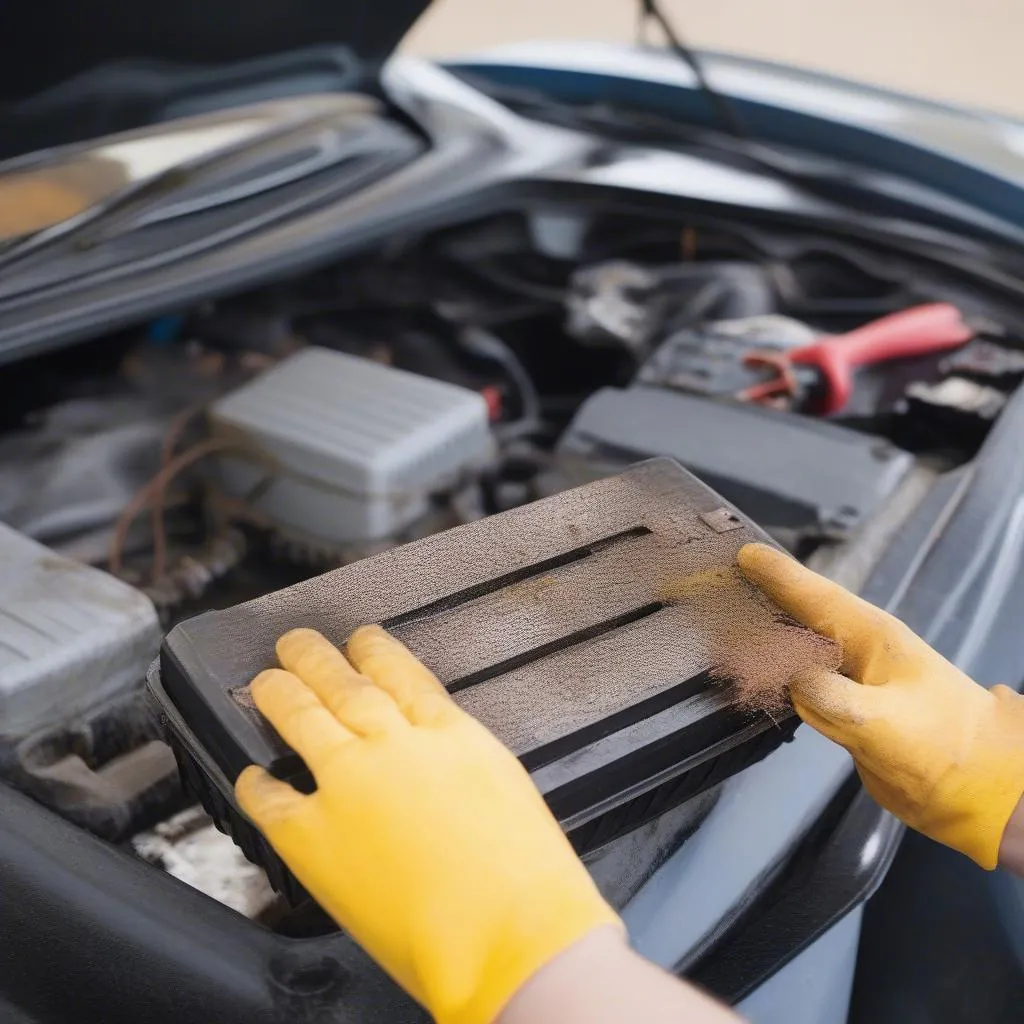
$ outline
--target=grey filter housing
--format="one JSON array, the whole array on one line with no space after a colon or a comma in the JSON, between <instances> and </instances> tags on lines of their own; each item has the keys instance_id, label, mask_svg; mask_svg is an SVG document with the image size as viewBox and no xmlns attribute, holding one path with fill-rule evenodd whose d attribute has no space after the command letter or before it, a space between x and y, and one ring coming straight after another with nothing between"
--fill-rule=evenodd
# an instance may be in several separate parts
<instances>
[{"instance_id":1,"label":"grey filter housing","mask_svg":"<svg viewBox=\"0 0 1024 1024\"><path fill-rule=\"evenodd\" d=\"M230 496L248 503L261 517L304 538L330 543L373 540L396 535L427 511L431 494L456 485L466 472L483 465L494 455L485 399L471 390L331 350L313 347L304 349L215 403L210 412L211 433L238 444L238 451L221 459L216 482Z\"/></svg>"},{"instance_id":2,"label":"grey filter housing","mask_svg":"<svg viewBox=\"0 0 1024 1024\"><path fill-rule=\"evenodd\" d=\"M256 762L305 789L311 782L306 766L253 708L247 684L275 662L276 638L294 627L313 627L340 645L360 623L380 622L432 668L460 705L491 729L520 759L581 853L592 851L706 789L763 756L794 732L795 716L752 713L730 687L713 679L711 624L679 582L735 573L735 554L744 543L768 538L711 490L668 459L641 464L622 474L392 549L234 608L203 614L172 629L148 679L186 779L212 814L281 889L295 895L294 881L235 805L232 782L245 765ZM776 646L799 668L804 654L792 624Z\"/></svg>"},{"instance_id":3,"label":"grey filter housing","mask_svg":"<svg viewBox=\"0 0 1024 1024\"><path fill-rule=\"evenodd\" d=\"M16 739L88 709L141 680L158 647L161 633L154 607L146 596L109 574L58 555L0 523L0 736Z\"/></svg>"}]
</instances>

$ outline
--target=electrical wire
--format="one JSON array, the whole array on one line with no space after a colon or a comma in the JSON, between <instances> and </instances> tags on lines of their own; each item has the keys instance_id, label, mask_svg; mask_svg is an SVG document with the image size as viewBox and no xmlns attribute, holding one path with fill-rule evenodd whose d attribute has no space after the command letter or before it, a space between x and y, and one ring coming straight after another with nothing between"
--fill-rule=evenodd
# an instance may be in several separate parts
<instances>
[{"instance_id":1,"label":"electrical wire","mask_svg":"<svg viewBox=\"0 0 1024 1024\"><path fill-rule=\"evenodd\" d=\"M495 362L502 366L518 391L521 405L520 416L516 421L499 425L495 431L505 440L537 432L542 426L540 397L530 375L512 348L494 334L477 325L470 325L458 332L458 343L469 353Z\"/></svg>"},{"instance_id":2,"label":"electrical wire","mask_svg":"<svg viewBox=\"0 0 1024 1024\"><path fill-rule=\"evenodd\" d=\"M639 0L640 22L641 29L647 21L654 21L658 26L665 37L670 49L689 66L693 72L702 93L706 96L716 112L723 127L731 134L738 137L744 137L748 134L735 106L730 100L711 85L700 58L683 40L661 8L658 0Z\"/></svg>"},{"instance_id":3,"label":"electrical wire","mask_svg":"<svg viewBox=\"0 0 1024 1024\"><path fill-rule=\"evenodd\" d=\"M201 459L216 452L240 447L239 442L225 438L209 438L199 442L173 458L154 475L143 487L139 489L125 508L117 522L112 539L108 562L109 569L114 575L122 576L124 547L129 529L136 518L154 499L157 494L163 494L166 488L179 473Z\"/></svg>"},{"instance_id":4,"label":"electrical wire","mask_svg":"<svg viewBox=\"0 0 1024 1024\"><path fill-rule=\"evenodd\" d=\"M151 577L154 582L160 579L165 572L167 559L167 538L165 517L167 488L166 484L157 488L151 499L153 550ZM176 449L192 420L207 407L208 402L204 401L190 405L175 417L162 442L159 468L162 472L172 460Z\"/></svg>"}]
</instances>

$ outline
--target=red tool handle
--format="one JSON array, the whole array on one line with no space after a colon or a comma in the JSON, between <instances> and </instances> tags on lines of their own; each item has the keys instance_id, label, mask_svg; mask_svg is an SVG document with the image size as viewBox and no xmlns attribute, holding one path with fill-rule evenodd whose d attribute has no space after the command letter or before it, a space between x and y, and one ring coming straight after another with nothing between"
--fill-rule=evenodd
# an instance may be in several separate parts
<instances>
[{"instance_id":1,"label":"red tool handle","mask_svg":"<svg viewBox=\"0 0 1024 1024\"><path fill-rule=\"evenodd\" d=\"M844 407L851 394L853 370L858 367L895 359L926 354L958 347L974 337L974 331L964 320L959 310L951 303L932 303L918 306L881 318L843 335L830 336L787 353L790 363L815 366L823 376L825 387L821 414L836 413Z\"/></svg>"}]
</instances>

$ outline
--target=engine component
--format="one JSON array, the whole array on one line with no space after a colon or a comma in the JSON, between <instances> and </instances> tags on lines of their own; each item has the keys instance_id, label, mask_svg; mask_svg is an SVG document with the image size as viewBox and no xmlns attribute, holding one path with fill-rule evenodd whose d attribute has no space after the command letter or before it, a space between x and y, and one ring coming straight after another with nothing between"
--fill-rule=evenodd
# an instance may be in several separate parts
<instances>
[{"instance_id":1,"label":"engine component","mask_svg":"<svg viewBox=\"0 0 1024 1024\"><path fill-rule=\"evenodd\" d=\"M818 333L802 322L774 314L739 319L711 322L673 332L651 355L640 368L635 379L637 383L699 393L734 394L748 386L759 377L744 365L746 353L759 349L787 350L811 343Z\"/></svg>"},{"instance_id":2,"label":"engine component","mask_svg":"<svg viewBox=\"0 0 1024 1024\"><path fill-rule=\"evenodd\" d=\"M904 419L913 434L935 437L955 437L958 442L976 445L983 441L989 430L1008 402L1008 395L1003 391L962 376L951 376L937 383L919 381L910 383L905 390L902 410Z\"/></svg>"},{"instance_id":3,"label":"engine component","mask_svg":"<svg viewBox=\"0 0 1024 1024\"><path fill-rule=\"evenodd\" d=\"M485 398L467 389L326 349L308 348L286 359L256 379L214 403L210 412L211 433L238 446L220 461L217 485L228 495L252 509L261 519L315 541L338 543L381 538L399 533L427 511L432 494L454 487L469 470L482 467L493 455Z\"/></svg>"},{"instance_id":4,"label":"engine component","mask_svg":"<svg viewBox=\"0 0 1024 1024\"><path fill-rule=\"evenodd\" d=\"M937 381L930 379L911 381L905 387L902 401L896 407L912 437L953 439L973 445L980 444L1024 377L1024 352L980 337L943 359L938 368L946 377Z\"/></svg>"},{"instance_id":5,"label":"engine component","mask_svg":"<svg viewBox=\"0 0 1024 1024\"><path fill-rule=\"evenodd\" d=\"M949 303L929 303L891 314L844 334L818 337L809 343L792 345L800 333L800 324L778 318L756 318L752 326L747 322L700 325L670 337L640 372L639 379L646 382L667 378L674 387L699 393L800 408L810 406L822 416L840 412L851 397L855 369L894 359L925 355L963 346L975 333L956 307ZM777 325L783 334L762 347L746 346L748 334L756 336L759 327Z\"/></svg>"},{"instance_id":6,"label":"engine component","mask_svg":"<svg viewBox=\"0 0 1024 1024\"><path fill-rule=\"evenodd\" d=\"M837 537L847 533L878 510L912 468L913 457L883 440L826 422L743 404L652 388L636 387L625 390L601 389L583 405L559 445L560 452L591 459L612 471L633 461L655 455L671 456L703 479L744 512L770 529L796 530L803 535Z\"/></svg>"},{"instance_id":7,"label":"engine component","mask_svg":"<svg viewBox=\"0 0 1024 1024\"><path fill-rule=\"evenodd\" d=\"M145 401L134 397L101 399L77 399L47 409L33 429L18 431L0 439L0 519L23 534L49 544L74 542L76 554L90 561L104 556L109 543L110 528L134 493L157 468L160 441L166 428L166 417Z\"/></svg>"},{"instance_id":8,"label":"engine component","mask_svg":"<svg viewBox=\"0 0 1024 1024\"><path fill-rule=\"evenodd\" d=\"M670 460L655 460L623 474L397 548L248 603L188 620L170 632L149 678L187 781L216 819L283 890L295 894L294 882L234 804L232 781L252 761L306 789L313 783L306 768L253 708L247 685L259 671L275 663L274 644L279 635L297 626L314 627L339 644L362 622L382 622L432 669L461 703L518 755L581 852L595 849L715 784L773 750L796 726L792 713L773 718L742 704L743 685L726 652L729 623L731 587L743 588L733 564L740 545L766 536ZM760 638L744 624L742 645L767 677L769 663L778 663L782 680L811 659L803 630ZM775 612L767 612L768 631L785 628ZM700 593L713 594L719 610L712 615ZM717 581L723 588L709 591L689 581ZM733 686L714 684L715 674L736 680Z\"/></svg>"},{"instance_id":9,"label":"engine component","mask_svg":"<svg viewBox=\"0 0 1024 1024\"><path fill-rule=\"evenodd\" d=\"M185 798L172 751L160 739L156 717L141 688L141 677L135 688L96 709L29 736L4 753L6 761L4 772L18 788L74 823L103 838L117 842L165 817L170 812L185 805Z\"/></svg>"},{"instance_id":10,"label":"engine component","mask_svg":"<svg viewBox=\"0 0 1024 1024\"><path fill-rule=\"evenodd\" d=\"M970 378L975 378L995 385L1014 386L1024 378L1024 353L1018 349L1010 348L985 340L977 340L943 360L939 369L944 373L957 374Z\"/></svg>"},{"instance_id":11,"label":"engine component","mask_svg":"<svg viewBox=\"0 0 1024 1024\"><path fill-rule=\"evenodd\" d=\"M151 831L141 832L132 837L131 846L141 858L248 918L258 918L276 899L263 872L256 866L246 860L238 848L214 824L201 808L194 805L155 825Z\"/></svg>"},{"instance_id":12,"label":"engine component","mask_svg":"<svg viewBox=\"0 0 1024 1024\"><path fill-rule=\"evenodd\" d=\"M910 405L926 405L934 408L947 410L954 416L959 413L991 423L1002 410L1008 399L1004 392L962 377L953 376L933 385L922 382L915 382L908 386L906 393Z\"/></svg>"},{"instance_id":13,"label":"engine component","mask_svg":"<svg viewBox=\"0 0 1024 1024\"><path fill-rule=\"evenodd\" d=\"M709 262L674 264L667 267L646 267L626 261L613 260L579 268L571 277L565 301L567 314L566 330L569 335L586 344L599 345L617 344L637 355L643 355L654 338L672 328L680 318L690 322L719 318L743 318L771 313L775 306L772 289L764 271L755 265L733 262Z\"/></svg>"},{"instance_id":14,"label":"engine component","mask_svg":"<svg viewBox=\"0 0 1024 1024\"><path fill-rule=\"evenodd\" d=\"M143 594L106 573L60 556L0 523L0 644L0 735L9 739L23 736L88 709L141 681L159 646L160 631L154 606Z\"/></svg>"},{"instance_id":15,"label":"engine component","mask_svg":"<svg viewBox=\"0 0 1024 1024\"><path fill-rule=\"evenodd\" d=\"M748 353L744 359L745 364L768 369L774 373L774 378L745 390L739 397L755 401L779 401L805 408L809 406L819 415L833 415L843 410L852 395L855 370L882 362L927 355L962 346L974 336L975 330L952 303L929 303L900 311L863 325L845 334L826 336L807 346L782 352L771 350ZM808 381L801 379L807 371Z\"/></svg>"},{"instance_id":16,"label":"engine component","mask_svg":"<svg viewBox=\"0 0 1024 1024\"><path fill-rule=\"evenodd\" d=\"M227 387L243 383L252 374L244 353L236 358L192 342L187 345L144 343L131 346L114 364L109 354L97 353L80 376L53 370L54 382L44 404L19 418L16 431L0 437L0 521L71 558L92 564L107 560L119 518L139 490L161 468L161 444L180 419L214 398ZM162 494L163 527L172 538L194 534L198 524L187 488L177 486ZM150 518L139 516L118 543L122 555L130 555L150 545L152 538Z\"/></svg>"},{"instance_id":17,"label":"engine component","mask_svg":"<svg viewBox=\"0 0 1024 1024\"><path fill-rule=\"evenodd\" d=\"M191 599L197 599L217 580L226 576L240 564L247 554L248 543L243 531L230 527L224 527L208 539L201 550L183 555L166 571L144 589L165 621L177 606Z\"/></svg>"},{"instance_id":18,"label":"engine component","mask_svg":"<svg viewBox=\"0 0 1024 1024\"><path fill-rule=\"evenodd\" d=\"M613 261L579 269L572 276L566 298L567 321L566 330L573 338L590 343L617 343L632 351L643 352L660 321L660 310L655 308L653 296L658 284L658 277L651 270L623 261Z\"/></svg>"}]
</instances>

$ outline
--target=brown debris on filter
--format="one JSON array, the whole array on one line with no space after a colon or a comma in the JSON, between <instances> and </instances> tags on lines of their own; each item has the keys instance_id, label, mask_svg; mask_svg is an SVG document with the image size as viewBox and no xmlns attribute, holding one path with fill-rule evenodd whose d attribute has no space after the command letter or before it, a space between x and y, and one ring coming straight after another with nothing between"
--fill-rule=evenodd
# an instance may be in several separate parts
<instances>
[{"instance_id":1,"label":"brown debris on filter","mask_svg":"<svg viewBox=\"0 0 1024 1024\"><path fill-rule=\"evenodd\" d=\"M228 692L236 703L247 711L256 714L257 710L251 690L251 683L235 688Z\"/></svg>"},{"instance_id":2,"label":"brown debris on filter","mask_svg":"<svg viewBox=\"0 0 1024 1024\"><path fill-rule=\"evenodd\" d=\"M713 679L734 686L739 704L752 712L776 716L789 707L788 683L795 673L818 667L832 671L837 670L842 662L842 650L835 641L817 634L788 617L761 591L744 578L736 567L697 573L681 581L664 595L663 599L681 609L703 640Z\"/></svg>"}]
</instances>

